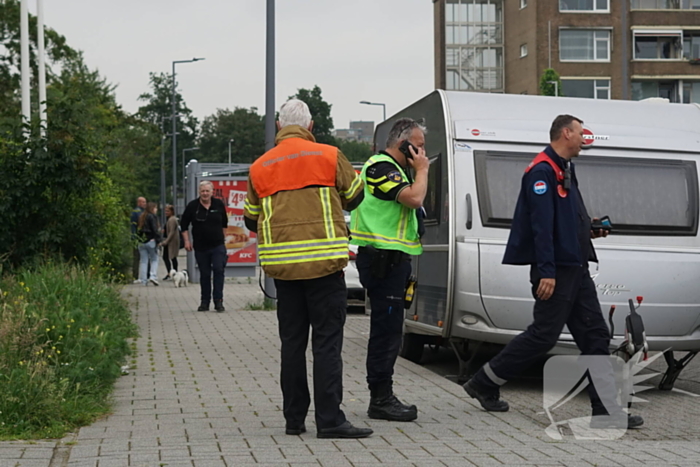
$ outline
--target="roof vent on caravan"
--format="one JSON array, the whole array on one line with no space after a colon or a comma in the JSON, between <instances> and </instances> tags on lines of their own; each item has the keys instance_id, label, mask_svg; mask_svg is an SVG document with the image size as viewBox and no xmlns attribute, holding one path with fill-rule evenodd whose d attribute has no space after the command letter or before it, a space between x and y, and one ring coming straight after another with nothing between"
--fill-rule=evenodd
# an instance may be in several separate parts
<instances>
[{"instance_id":1,"label":"roof vent on caravan","mask_svg":"<svg viewBox=\"0 0 700 467\"><path fill-rule=\"evenodd\" d=\"M669 99L665 98L657 97L649 97L651 98L646 98L639 101L639 102L658 103L670 103Z\"/></svg>"}]
</instances>

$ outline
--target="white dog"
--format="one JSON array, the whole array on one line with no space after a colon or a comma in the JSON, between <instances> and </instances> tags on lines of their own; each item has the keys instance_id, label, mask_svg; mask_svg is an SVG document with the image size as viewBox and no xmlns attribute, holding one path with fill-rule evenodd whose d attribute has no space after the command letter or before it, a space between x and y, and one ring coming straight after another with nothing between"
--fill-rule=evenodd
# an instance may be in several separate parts
<instances>
[{"instance_id":1,"label":"white dog","mask_svg":"<svg viewBox=\"0 0 700 467\"><path fill-rule=\"evenodd\" d=\"M188 284L188 274L186 270L178 271L172 268L169 275L173 280L175 287L186 287Z\"/></svg>"}]
</instances>

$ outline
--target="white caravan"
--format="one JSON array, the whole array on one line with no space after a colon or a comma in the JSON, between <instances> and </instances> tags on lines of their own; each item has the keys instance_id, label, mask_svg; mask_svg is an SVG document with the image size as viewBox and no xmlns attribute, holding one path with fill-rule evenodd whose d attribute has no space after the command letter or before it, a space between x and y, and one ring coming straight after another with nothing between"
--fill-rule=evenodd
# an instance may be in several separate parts
<instances>
[{"instance_id":1,"label":"white caravan","mask_svg":"<svg viewBox=\"0 0 700 467\"><path fill-rule=\"evenodd\" d=\"M408 117L423 121L427 128L426 149L431 162L428 192L424 205L427 213L423 255L413 263L418 275L418 289L412 309L406 311L403 356L418 362L425 344L451 344L460 358L462 374L467 371L470 343L505 344L531 323L533 302L528 267L501 264L524 168L548 144L550 124L558 114L571 114L583 120L589 144L574 161L581 191L591 217L609 216L614 228L612 236L594 241L600 264L589 264L606 320L610 305L616 305L614 345L622 342L629 299L643 296L642 314L651 351L672 350L665 355L669 368L662 386L670 390L679 372L700 349L700 259L698 173L700 162L700 109L698 105L437 91L403 110L377 127L374 140L378 150L383 149L390 127L397 118ZM576 348L572 337L565 328L555 352ZM672 351L686 351L684 358L676 360Z\"/></svg>"}]
</instances>

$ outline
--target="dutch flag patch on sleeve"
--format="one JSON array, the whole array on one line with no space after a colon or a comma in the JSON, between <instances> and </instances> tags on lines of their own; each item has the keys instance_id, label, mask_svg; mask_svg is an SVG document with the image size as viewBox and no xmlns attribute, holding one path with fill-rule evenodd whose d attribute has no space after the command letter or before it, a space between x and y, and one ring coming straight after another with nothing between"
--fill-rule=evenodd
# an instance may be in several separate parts
<instances>
[{"instance_id":1,"label":"dutch flag patch on sleeve","mask_svg":"<svg viewBox=\"0 0 700 467\"><path fill-rule=\"evenodd\" d=\"M547 191L547 185L545 181L539 180L534 183L533 188L534 193L538 195L542 195L546 193Z\"/></svg>"}]
</instances>

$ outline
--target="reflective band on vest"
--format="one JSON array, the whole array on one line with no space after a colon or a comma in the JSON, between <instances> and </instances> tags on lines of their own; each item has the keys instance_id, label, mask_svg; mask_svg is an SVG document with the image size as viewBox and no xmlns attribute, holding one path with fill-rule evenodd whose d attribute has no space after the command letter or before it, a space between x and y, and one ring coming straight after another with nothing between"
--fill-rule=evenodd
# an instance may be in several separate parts
<instances>
[{"instance_id":1,"label":"reflective band on vest","mask_svg":"<svg viewBox=\"0 0 700 467\"><path fill-rule=\"evenodd\" d=\"M351 214L351 243L360 246L366 246L370 245L380 249L398 250L411 255L418 255L422 253L422 248L418 235L418 223L415 210L405 206L396 201L384 201L373 195L374 188L372 184L366 182L364 186L365 194L363 201ZM408 179L403 169L394 159L386 155L375 155L368 160L361 173L362 178L368 181L367 174L368 167L379 162L388 162L395 166L404 179Z\"/></svg>"},{"instance_id":2,"label":"reflective band on vest","mask_svg":"<svg viewBox=\"0 0 700 467\"><path fill-rule=\"evenodd\" d=\"M260 214L258 248L261 266L295 264L348 258L348 238L336 235L336 223L333 218L334 194L330 190L335 189L338 159L338 152L336 148L299 138L287 138L279 142L277 146L261 157L250 169L250 178L260 198L260 206L245 203L244 209L251 214ZM320 207L323 219L323 238L311 238L303 240L284 242L284 229L276 230L275 215L273 204L274 195L282 191L293 191L308 187L313 187L318 190ZM348 191L339 195L348 198L353 197L359 189L361 181L358 177ZM273 230L280 238L273 238Z\"/></svg>"}]
</instances>

